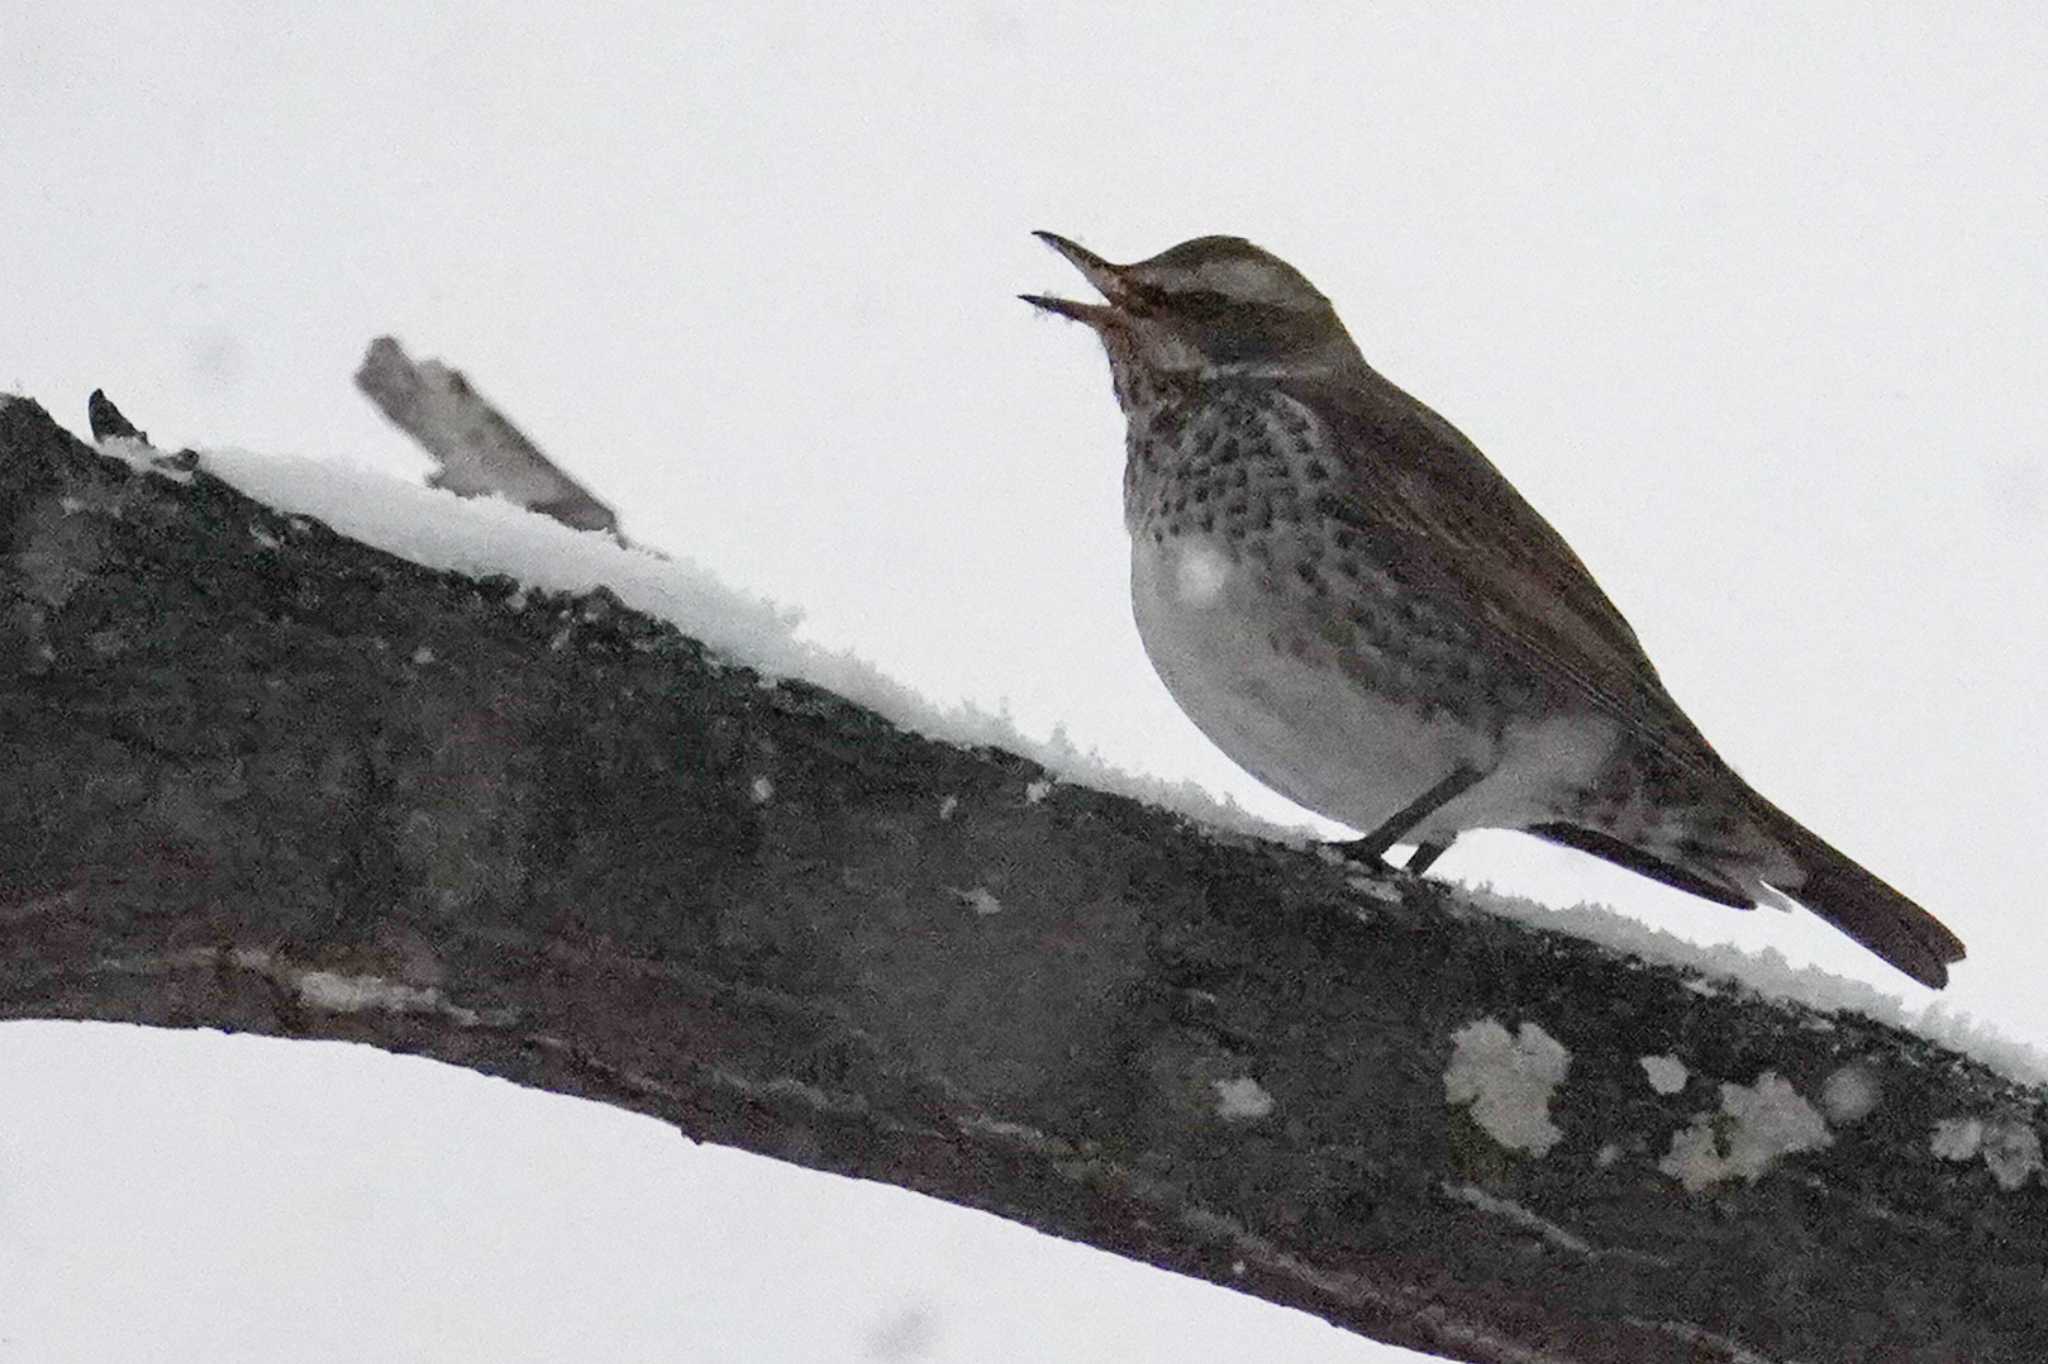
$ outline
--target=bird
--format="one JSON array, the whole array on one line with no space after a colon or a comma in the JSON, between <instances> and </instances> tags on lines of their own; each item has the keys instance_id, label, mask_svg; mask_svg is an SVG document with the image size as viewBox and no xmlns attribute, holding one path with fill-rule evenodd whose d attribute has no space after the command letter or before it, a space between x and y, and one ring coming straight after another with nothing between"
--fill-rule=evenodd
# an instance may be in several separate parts
<instances>
[{"instance_id":1,"label":"bird","mask_svg":"<svg viewBox=\"0 0 2048 1364\"><path fill-rule=\"evenodd\" d=\"M1763 798L1720 757L1668 692L1634 631L1563 538L1453 424L1371 368L1328 299L1298 269L1239 236L1202 236L1132 264L1114 264L1062 235L1037 232L1102 298L1102 303L1024 293L1024 302L1092 329L1104 348L1127 431L1123 492L1134 620L1150 662L1180 708L1236 764L1283 797L1361 833L1345 850L1377 870L1397 842L1416 846L1405 868L1418 876L1466 829L1515 829L1604 859L1701 898L1735 908L1804 906L1914 980L1941 989L1965 946L1935 917Z\"/></svg>"}]
</instances>

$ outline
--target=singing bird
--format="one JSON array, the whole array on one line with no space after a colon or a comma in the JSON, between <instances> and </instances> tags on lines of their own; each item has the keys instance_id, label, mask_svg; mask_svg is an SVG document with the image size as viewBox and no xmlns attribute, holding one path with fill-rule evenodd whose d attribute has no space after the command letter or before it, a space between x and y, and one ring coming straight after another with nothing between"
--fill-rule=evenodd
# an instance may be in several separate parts
<instances>
[{"instance_id":1,"label":"singing bird","mask_svg":"<svg viewBox=\"0 0 2048 1364\"><path fill-rule=\"evenodd\" d=\"M1798 902L1918 981L1938 989L1965 948L1941 922L1768 802L1719 757L1668 693L1629 625L1566 543L1456 427L1369 367L1327 298L1286 262L1238 237L1202 236L1135 264L1115 265L1062 236L1039 232L1104 297L1102 304L1024 294L1027 303L1090 327L1104 346L1127 429L1124 499L1135 620L1150 660L1180 707L1238 766L1294 802L1366 833L1351 847L1376 862L1397 842L1417 844L1407 870L1420 874L1465 829L1505 827L1579 849L1703 898L1737 908Z\"/></svg>"}]
</instances>

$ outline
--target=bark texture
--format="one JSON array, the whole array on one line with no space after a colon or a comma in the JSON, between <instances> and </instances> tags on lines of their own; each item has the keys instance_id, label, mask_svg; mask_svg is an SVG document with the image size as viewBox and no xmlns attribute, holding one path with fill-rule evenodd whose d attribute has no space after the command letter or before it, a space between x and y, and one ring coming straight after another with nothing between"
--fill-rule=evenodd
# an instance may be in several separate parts
<instances>
[{"instance_id":1,"label":"bark texture","mask_svg":"<svg viewBox=\"0 0 2048 1364\"><path fill-rule=\"evenodd\" d=\"M1371 881L1325 855L1216 835L1133 801L1054 781L1026 759L928 741L801 681L771 682L599 593L571 599L420 568L250 501L186 460L143 471L82 446L27 400L0 405L0 1018L85 1018L359 1040L654 1114L700 1138L919 1190L1309 1311L1368 1335L1473 1361L2033 1361L2048 1355L2048 1190L2038 1173L2043 1097L1896 1029L1753 998L1474 910L1446 888L1393 874ZM1670 1173L1673 1150L1740 1163L1766 1128L1741 1097L1792 1092L1825 1124L1798 1149L1691 1190ZM1555 1135L1525 1135L1445 1077L1488 1040L1534 1083ZM1676 1056L1687 1073L1670 1094L1649 1083L1641 1057Z\"/></svg>"}]
</instances>

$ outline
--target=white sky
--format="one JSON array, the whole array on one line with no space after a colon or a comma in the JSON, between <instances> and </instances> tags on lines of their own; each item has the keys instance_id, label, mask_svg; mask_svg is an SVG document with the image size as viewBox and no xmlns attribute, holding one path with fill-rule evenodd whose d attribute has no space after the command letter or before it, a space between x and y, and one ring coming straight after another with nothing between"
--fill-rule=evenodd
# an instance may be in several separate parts
<instances>
[{"instance_id":1,"label":"white sky","mask_svg":"<svg viewBox=\"0 0 2048 1364\"><path fill-rule=\"evenodd\" d=\"M1972 947L1943 1004L2048 1042L2041 907L2043 589L2048 586L2048 345L2048 20L2038 6L1914 7L1378 7L1350 16L1178 6L1108 18L1091 6L791 8L645 6L516 23L483 7L16 3L0 11L0 389L29 393L82 431L84 394L101 385L161 444L234 444L418 470L424 463L352 390L347 376L374 334L461 366L556 457L624 511L629 532L807 612L813 638L850 646L927 694L1001 704L1126 766L1197 778L1265 813L1287 814L1201 741L1153 680L1129 623L1119 499L1120 428L1099 351L1011 296L1078 286L1027 230L1047 226L1124 259L1209 231L1246 234L1294 262L1334 299L1368 358L1466 430L1582 553L1707 735L1762 791L1942 916ZM528 1232L603 1286L685 1242L598 1218L658 1207L691 1228L706 1187L812 1209L820 1195L786 1171L755 1181L660 1132L604 1147L621 1116L526 1094L520 1121L490 1116L483 1081L362 1057L345 1083L307 1048L163 1040L116 1030L0 1029L0 1266L40 1307L0 1323L0 1360L109 1355L98 1302L200 1265L219 1275L314 1274L361 1309L326 1321L280 1288L269 1331L303 1330L300 1357L542 1358L551 1332L614 1330L618 1357L735 1358L733 1347L600 1296L535 1294L503 1258L512 1229L441 1241L350 1206L436 1205L483 1136L541 1146L538 1181L473 1180L506 1229L528 1220L537 1188L577 1189ZM1768 946L1907 994L1915 989L1804 915L1734 915L1530 839L1463 840L1438 873L1568 902L1599 898L1699 938ZM930 1252L950 1234L902 1215L887 1255L907 1271L863 1298L807 1261L780 1270L845 1305L847 1358L909 1293L931 1310L920 1359L965 1359L982 1302L940 1275L950 1265L1045 1311L1010 1342L1109 1313L1052 1297L1041 1251L997 1261ZM227 1315L163 1337L168 1358L268 1358L277 1340ZM374 1263L288 1254L295 1227L346 1213L336 1237L380 1236ZM93 1223L82 1190L186 1185L192 1203L122 1208ZM443 1084L407 1139L341 1121ZM259 1188L275 1218L195 1219L224 1184ZM767 1303L694 1262L667 1289ZM106 1104L72 1102L99 1075L164 1077ZM1228 1358L1220 1328L1195 1318L1178 1357ZM338 1183L314 1139L354 1152ZM399 1326L375 1310L415 1290ZM1333 1340L1328 1359L1383 1357Z\"/></svg>"}]
</instances>

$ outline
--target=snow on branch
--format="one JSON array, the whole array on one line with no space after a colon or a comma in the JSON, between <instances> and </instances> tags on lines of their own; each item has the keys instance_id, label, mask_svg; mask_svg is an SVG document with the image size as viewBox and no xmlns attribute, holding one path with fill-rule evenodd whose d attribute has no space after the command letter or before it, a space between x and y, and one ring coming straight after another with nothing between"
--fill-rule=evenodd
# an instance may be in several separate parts
<instances>
[{"instance_id":1,"label":"snow on branch","mask_svg":"<svg viewBox=\"0 0 2048 1364\"><path fill-rule=\"evenodd\" d=\"M1312 1312L1376 1338L1474 1361L2040 1359L2048 1340L2040 1283L2048 1252L2043 1093L1880 1020L1775 1000L1492 913L1453 890L1234 831L1076 782L1000 748L912 733L835 690L738 662L731 640L794 651L772 612L744 602L700 640L627 604L679 588L534 561L517 578L470 569L440 524L464 504L422 494L419 518L376 549L222 482L217 458L164 459L132 433L87 448L23 399L0 403L0 1018L85 1018L365 1041L662 1117L692 1136L925 1192ZM885 697L883 682L847 661L847 690ZM550 527L563 564L593 538Z\"/></svg>"}]
</instances>

